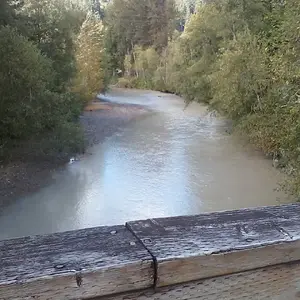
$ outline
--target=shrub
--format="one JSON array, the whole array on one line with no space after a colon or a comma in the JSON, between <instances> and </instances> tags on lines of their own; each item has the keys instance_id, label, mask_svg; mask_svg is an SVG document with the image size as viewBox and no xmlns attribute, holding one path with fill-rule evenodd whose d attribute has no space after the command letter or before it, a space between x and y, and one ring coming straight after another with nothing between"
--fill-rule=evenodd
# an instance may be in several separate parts
<instances>
[{"instance_id":1,"label":"shrub","mask_svg":"<svg viewBox=\"0 0 300 300\"><path fill-rule=\"evenodd\" d=\"M9 151L17 147L25 147L25 152L31 148L32 154L37 153L41 155L53 153L57 151L64 154L69 151L73 153L76 150L82 149L81 144L82 137L80 131L75 123L82 109L82 103L78 97L70 92L60 93L51 90L54 71L53 72L51 60L42 55L35 45L24 37L18 34L16 30L9 27L0 27L0 63L1 67L0 72L0 142L0 160L9 159ZM31 145L24 145L24 140L30 140ZM44 134L48 138L43 138Z\"/></svg>"},{"instance_id":2,"label":"shrub","mask_svg":"<svg viewBox=\"0 0 300 300\"><path fill-rule=\"evenodd\" d=\"M122 88L133 88L135 87L134 80L135 79L131 78L123 77L124 78L119 78L118 82L117 83L117 87Z\"/></svg>"},{"instance_id":3,"label":"shrub","mask_svg":"<svg viewBox=\"0 0 300 300\"><path fill-rule=\"evenodd\" d=\"M0 30L0 63L1 67L0 72L0 101L1 105L0 114L0 136L2 139L7 138L23 138L35 132L42 130L45 124L43 119L44 113L44 108L48 99L44 98L48 91L48 87L51 83L53 72L51 68L51 61L42 55L35 45L34 45L25 38L21 36L13 29L9 27L2 27Z\"/></svg>"}]
</instances>

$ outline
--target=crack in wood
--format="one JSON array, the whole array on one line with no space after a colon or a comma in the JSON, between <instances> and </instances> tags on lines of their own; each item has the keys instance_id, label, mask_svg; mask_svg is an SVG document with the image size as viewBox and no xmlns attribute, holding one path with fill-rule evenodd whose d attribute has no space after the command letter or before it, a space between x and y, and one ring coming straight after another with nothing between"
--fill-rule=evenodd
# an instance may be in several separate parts
<instances>
[{"instance_id":1,"label":"crack in wood","mask_svg":"<svg viewBox=\"0 0 300 300\"><path fill-rule=\"evenodd\" d=\"M246 225L243 225L237 224L236 227L237 230L239 235L243 237L246 236L250 235L249 234L249 230Z\"/></svg>"},{"instance_id":2,"label":"crack in wood","mask_svg":"<svg viewBox=\"0 0 300 300\"><path fill-rule=\"evenodd\" d=\"M158 275L158 264L156 256L152 253L150 249L145 245L144 241L140 239L140 238L136 233L131 227L128 222L127 224L126 222L125 226L133 235L146 250L152 258L153 262L153 288L155 289L157 285ZM150 240L152 243L152 240L151 239L147 239ZM150 222L152 221L150 220L149 220Z\"/></svg>"},{"instance_id":3,"label":"crack in wood","mask_svg":"<svg viewBox=\"0 0 300 300\"><path fill-rule=\"evenodd\" d=\"M0 300L30 300L33 296L41 300L70 300L87 299L152 287L153 283L153 260L148 252L124 225L116 226L100 227L33 237L0 241ZM134 246L129 244L135 240Z\"/></svg>"},{"instance_id":4,"label":"crack in wood","mask_svg":"<svg viewBox=\"0 0 300 300\"><path fill-rule=\"evenodd\" d=\"M300 260L300 205L293 204L275 207L269 207L228 212L224 212L193 216L153 219L129 222L124 226L116 226L93 228L63 233L4 241L0 241L0 300L27 300L35 297L41 300L91 299L97 297L104 299L111 295L115 296L139 290L141 295L150 289L154 300L162 288L181 284L176 291L178 298L165 298L174 300L181 299L184 289L194 290L191 282L212 278L212 287L219 278L229 278L233 274L250 271L255 273L260 267L268 270L273 266L280 264L285 266L284 274L288 280L296 276L289 266ZM279 267L270 273L270 280L284 269ZM240 298L217 298L204 298L205 299L238 299ZM209 287L209 292L215 292Z\"/></svg>"},{"instance_id":5,"label":"crack in wood","mask_svg":"<svg viewBox=\"0 0 300 300\"><path fill-rule=\"evenodd\" d=\"M81 287L83 280L82 274L81 273L77 273L75 276L77 286L80 287Z\"/></svg>"},{"instance_id":6,"label":"crack in wood","mask_svg":"<svg viewBox=\"0 0 300 300\"><path fill-rule=\"evenodd\" d=\"M292 240L294 239L293 235L289 233L289 232L279 225L274 222L272 222L273 227L280 233L286 237L287 237Z\"/></svg>"}]
</instances>

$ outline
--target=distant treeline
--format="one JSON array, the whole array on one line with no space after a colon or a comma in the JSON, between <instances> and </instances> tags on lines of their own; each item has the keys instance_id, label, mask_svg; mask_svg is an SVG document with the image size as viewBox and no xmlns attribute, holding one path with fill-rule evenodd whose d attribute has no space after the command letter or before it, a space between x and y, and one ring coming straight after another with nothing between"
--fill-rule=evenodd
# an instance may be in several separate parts
<instances>
[{"instance_id":1,"label":"distant treeline","mask_svg":"<svg viewBox=\"0 0 300 300\"><path fill-rule=\"evenodd\" d=\"M251 142L267 153L273 156L279 166L283 167L292 175L294 192L300 193L300 32L300 0L211 0L207 1L137 0L115 0L110 4L106 19L108 36L106 42L111 65L124 71L123 76L119 81L119 85L129 87L147 88L180 94L188 101L206 102L233 121L236 129L248 136Z\"/></svg>"}]
</instances>

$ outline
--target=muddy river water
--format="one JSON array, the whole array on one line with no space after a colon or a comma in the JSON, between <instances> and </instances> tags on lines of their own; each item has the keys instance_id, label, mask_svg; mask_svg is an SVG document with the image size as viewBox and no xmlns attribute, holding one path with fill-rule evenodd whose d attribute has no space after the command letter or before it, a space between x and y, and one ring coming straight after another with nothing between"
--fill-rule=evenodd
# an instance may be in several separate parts
<instances>
[{"instance_id":1,"label":"muddy river water","mask_svg":"<svg viewBox=\"0 0 300 300\"><path fill-rule=\"evenodd\" d=\"M168 216L197 214L207 212L279 204L289 201L288 197L277 189L282 176L261 153L250 148L236 138L227 133L228 122L214 116L201 104L192 104L186 108L182 99L176 96L154 92L115 89L106 96L108 100L116 102L140 104L146 106L150 112L129 123L113 135L105 139L103 143L93 146L81 160L68 165L54 173L51 182L45 187L31 195L20 198L4 208L0 214L0 239L62 231L102 225L121 224L129 220Z\"/></svg>"}]
</instances>

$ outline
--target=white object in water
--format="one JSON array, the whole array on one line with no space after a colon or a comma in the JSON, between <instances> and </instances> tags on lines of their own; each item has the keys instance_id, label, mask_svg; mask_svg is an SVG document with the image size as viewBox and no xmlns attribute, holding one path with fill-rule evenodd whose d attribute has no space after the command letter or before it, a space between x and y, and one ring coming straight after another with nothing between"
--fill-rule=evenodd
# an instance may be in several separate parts
<instances>
[{"instance_id":1,"label":"white object in water","mask_svg":"<svg viewBox=\"0 0 300 300\"><path fill-rule=\"evenodd\" d=\"M75 162L75 158L73 157L71 158L70 159L69 164L71 164Z\"/></svg>"}]
</instances>

